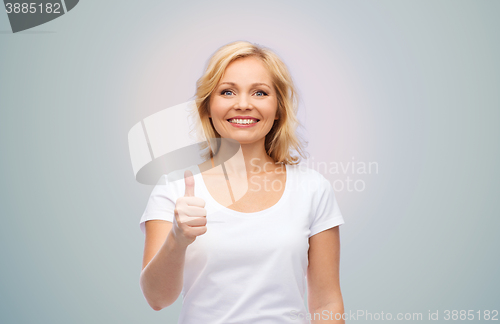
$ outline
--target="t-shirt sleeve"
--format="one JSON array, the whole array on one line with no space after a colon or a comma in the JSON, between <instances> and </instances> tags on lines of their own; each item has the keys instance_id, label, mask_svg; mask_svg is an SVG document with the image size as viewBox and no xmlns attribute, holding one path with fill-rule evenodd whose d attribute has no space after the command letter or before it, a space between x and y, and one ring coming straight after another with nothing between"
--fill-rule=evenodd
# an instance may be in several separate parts
<instances>
[{"instance_id":1,"label":"t-shirt sleeve","mask_svg":"<svg viewBox=\"0 0 500 324\"><path fill-rule=\"evenodd\" d=\"M344 220L339 208L334 192L333 188L329 181L325 177L321 176L321 180L319 182L316 201L316 207L310 227L310 232L309 237L330 228L344 224Z\"/></svg>"},{"instance_id":2,"label":"t-shirt sleeve","mask_svg":"<svg viewBox=\"0 0 500 324\"><path fill-rule=\"evenodd\" d=\"M168 181L167 175L163 175L160 179L157 184L153 189L150 196L145 210L140 220L140 227L141 231L145 234L145 222L149 220L163 220L173 222L174 216L174 211L177 199L173 193L170 185Z\"/></svg>"}]
</instances>

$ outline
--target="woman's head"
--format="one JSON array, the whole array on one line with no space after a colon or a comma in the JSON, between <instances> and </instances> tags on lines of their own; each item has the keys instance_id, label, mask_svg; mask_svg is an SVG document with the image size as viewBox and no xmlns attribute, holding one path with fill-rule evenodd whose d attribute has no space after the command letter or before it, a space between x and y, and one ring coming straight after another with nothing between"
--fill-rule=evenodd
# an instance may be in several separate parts
<instances>
[{"instance_id":1,"label":"woman's head","mask_svg":"<svg viewBox=\"0 0 500 324\"><path fill-rule=\"evenodd\" d=\"M264 144L266 152L274 161L280 163L295 164L299 162L299 157L292 157L289 151L294 150L304 157L303 147L296 133L299 123L296 115L298 102L297 95L290 73L285 65L277 55L267 48L244 41L238 41L226 45L218 49L209 60L205 73L198 81L195 101L201 125L206 138L230 137L244 144L261 139L265 136ZM239 128L232 125L227 119L235 116L250 116L259 119L259 123L246 128ZM201 145L207 149L206 157L215 152L211 152L208 143ZM263 83L258 85L254 82Z\"/></svg>"}]
</instances>

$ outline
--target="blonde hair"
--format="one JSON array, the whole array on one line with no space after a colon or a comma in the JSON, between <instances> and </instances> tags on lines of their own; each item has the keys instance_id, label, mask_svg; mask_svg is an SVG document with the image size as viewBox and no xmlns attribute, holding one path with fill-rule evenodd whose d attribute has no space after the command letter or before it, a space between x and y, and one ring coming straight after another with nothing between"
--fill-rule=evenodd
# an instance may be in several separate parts
<instances>
[{"instance_id":1,"label":"blonde hair","mask_svg":"<svg viewBox=\"0 0 500 324\"><path fill-rule=\"evenodd\" d=\"M201 130L205 137L199 139L205 140L200 143L204 158L208 159L217 153L219 147L214 148L214 153L207 139L214 138L220 138L220 134L215 129L209 115L209 107L210 97L221 79L228 65L237 59L247 57L256 57L262 61L271 75L278 101L278 118L265 138L265 149L267 153L276 163L291 164L300 164L300 157L291 155L291 150L295 150L299 155L305 158L304 144L296 132L297 127L302 126L296 116L298 108L298 97L290 74L286 66L274 52L265 47L245 41L236 41L223 46L216 51L209 60L205 72L197 82L195 98L196 107L191 114L197 114L199 118L192 118L202 125L197 125L195 130L199 136Z\"/></svg>"}]
</instances>

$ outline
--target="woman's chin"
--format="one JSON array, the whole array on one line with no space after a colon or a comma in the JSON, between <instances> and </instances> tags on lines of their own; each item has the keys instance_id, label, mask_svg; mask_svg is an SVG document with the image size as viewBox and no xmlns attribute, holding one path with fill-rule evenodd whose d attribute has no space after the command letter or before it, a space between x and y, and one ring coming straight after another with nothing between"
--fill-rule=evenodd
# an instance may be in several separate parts
<instances>
[{"instance_id":1,"label":"woman's chin","mask_svg":"<svg viewBox=\"0 0 500 324\"><path fill-rule=\"evenodd\" d=\"M230 136L229 138L236 141L241 145L246 145L256 143L257 141L255 138L246 136Z\"/></svg>"}]
</instances>

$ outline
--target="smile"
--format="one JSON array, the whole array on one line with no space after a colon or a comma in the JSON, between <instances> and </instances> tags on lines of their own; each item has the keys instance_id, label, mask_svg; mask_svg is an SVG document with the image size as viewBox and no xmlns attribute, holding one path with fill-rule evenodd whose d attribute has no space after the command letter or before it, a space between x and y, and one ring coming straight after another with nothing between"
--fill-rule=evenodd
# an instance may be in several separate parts
<instances>
[{"instance_id":1,"label":"smile","mask_svg":"<svg viewBox=\"0 0 500 324\"><path fill-rule=\"evenodd\" d=\"M258 123L260 121L256 119L240 119L236 118L234 119L229 119L227 120L232 126L237 127L251 127Z\"/></svg>"},{"instance_id":2,"label":"smile","mask_svg":"<svg viewBox=\"0 0 500 324\"><path fill-rule=\"evenodd\" d=\"M242 124L249 124L256 123L259 121L255 119L229 119L227 120L231 123Z\"/></svg>"}]
</instances>

